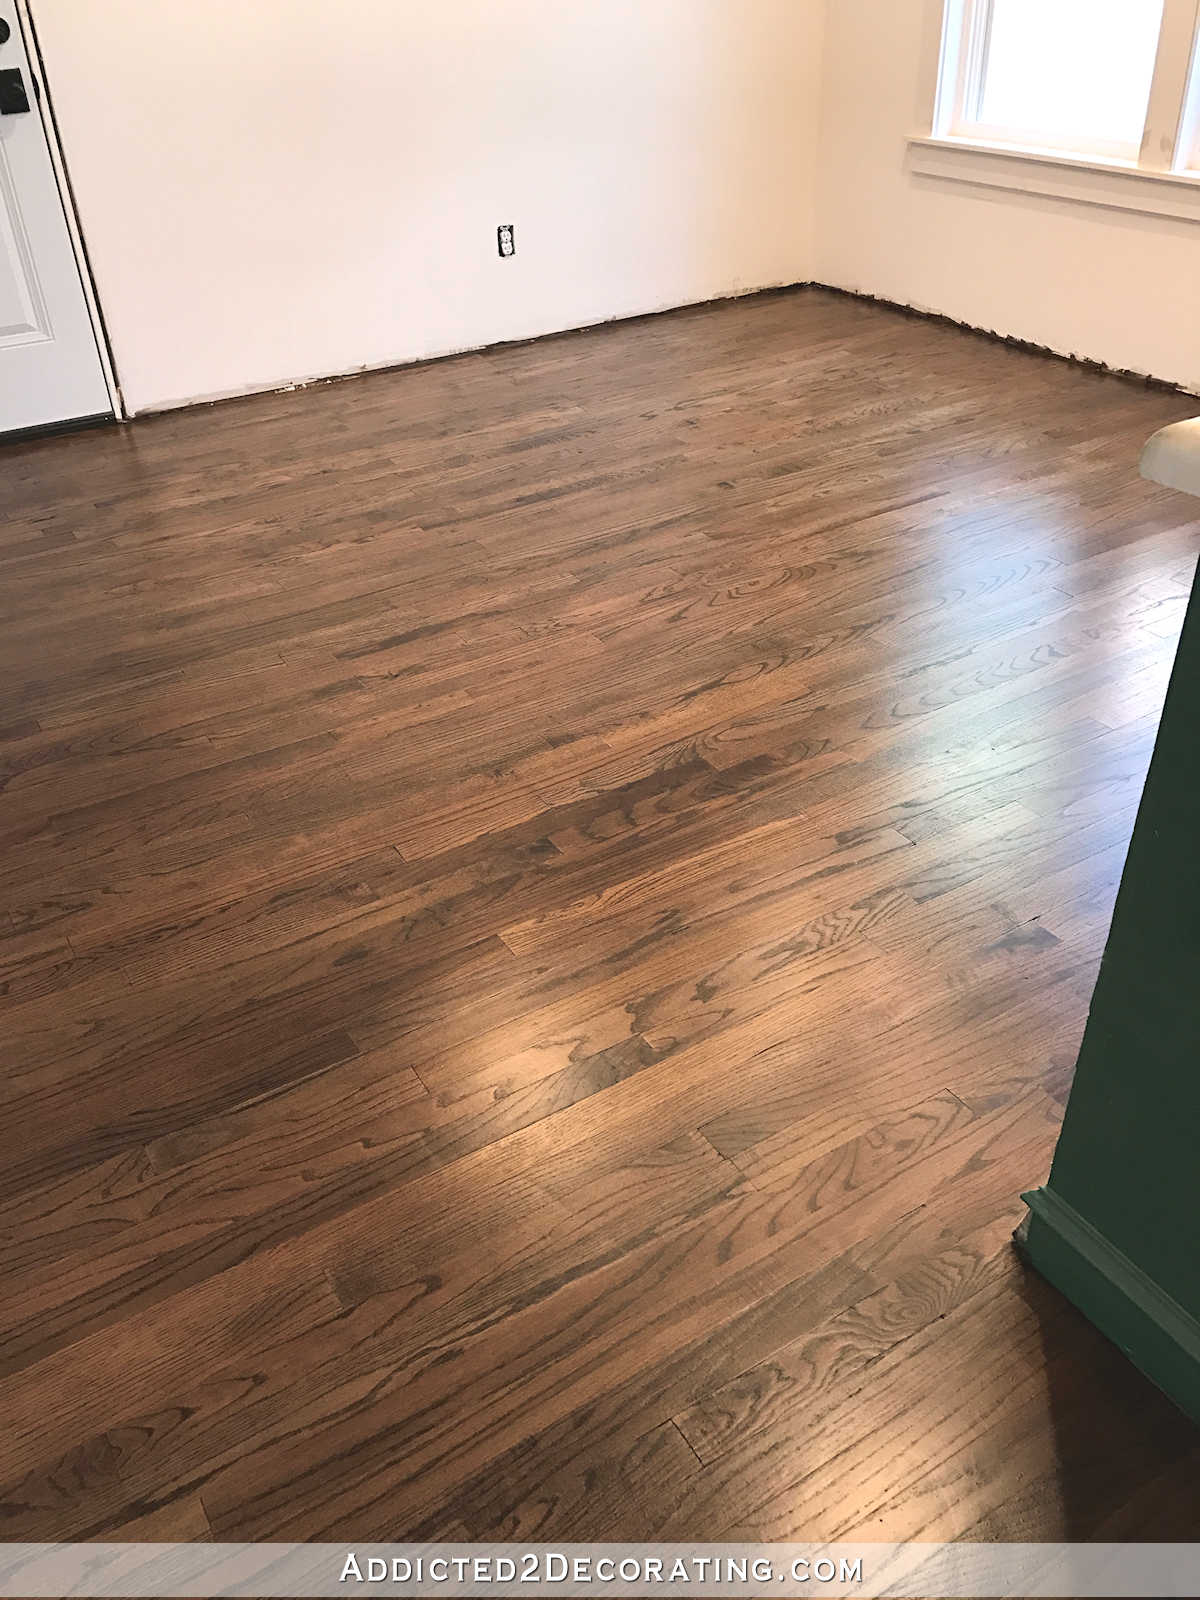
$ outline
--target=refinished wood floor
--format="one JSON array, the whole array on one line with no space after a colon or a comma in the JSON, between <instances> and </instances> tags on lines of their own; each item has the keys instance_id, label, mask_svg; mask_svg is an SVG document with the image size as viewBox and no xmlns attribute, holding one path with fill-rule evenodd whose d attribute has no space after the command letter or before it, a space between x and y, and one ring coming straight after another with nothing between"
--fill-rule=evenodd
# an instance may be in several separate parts
<instances>
[{"instance_id":1,"label":"refinished wood floor","mask_svg":"<svg viewBox=\"0 0 1200 1600\"><path fill-rule=\"evenodd\" d=\"M1010 1250L1021 1191L1046 1175L1200 542L1195 503L1137 480L1140 443L1197 404L828 294L811 291L716 305L438 364L0 449L0 1038L2 1045L0 1539L495 1537L1169 1538L1195 1535L1200 1435Z\"/></svg>"}]
</instances>

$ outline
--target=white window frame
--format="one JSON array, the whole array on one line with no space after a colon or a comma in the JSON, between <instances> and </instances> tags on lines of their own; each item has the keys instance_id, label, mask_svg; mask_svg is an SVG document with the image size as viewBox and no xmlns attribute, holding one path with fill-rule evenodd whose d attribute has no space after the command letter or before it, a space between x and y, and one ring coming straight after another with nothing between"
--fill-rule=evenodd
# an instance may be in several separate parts
<instances>
[{"instance_id":1,"label":"white window frame","mask_svg":"<svg viewBox=\"0 0 1200 1600\"><path fill-rule=\"evenodd\" d=\"M1055 145L1032 131L1027 144L1011 130L987 128L976 119L983 85L993 0L928 0L919 132L910 141L910 168L922 174L1200 221L1200 0L1166 0L1143 135L1139 149L1099 145L1083 151Z\"/></svg>"}]
</instances>

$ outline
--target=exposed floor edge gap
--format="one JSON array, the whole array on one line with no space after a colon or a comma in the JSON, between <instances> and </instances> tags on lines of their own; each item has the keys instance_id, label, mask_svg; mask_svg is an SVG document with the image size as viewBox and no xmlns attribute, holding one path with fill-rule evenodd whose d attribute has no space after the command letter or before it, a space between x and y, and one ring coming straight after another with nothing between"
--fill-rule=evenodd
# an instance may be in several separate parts
<instances>
[{"instance_id":1,"label":"exposed floor edge gap","mask_svg":"<svg viewBox=\"0 0 1200 1600\"><path fill-rule=\"evenodd\" d=\"M901 301L815 280L799 280L785 284L771 285L609 318L533 335L447 350L436 354L360 365L349 370L243 388L235 391L153 405L130 414L129 420L140 420L267 394L282 394L342 382L370 374L427 366L463 356L512 349L588 333L607 326L642 321L738 300L771 297L816 290L867 303L913 318L944 325L1013 348L1075 366L1082 370L1126 381L1148 389L1187 395L1199 394L1185 385L1131 369L1116 368L1100 360L1077 355Z\"/></svg>"},{"instance_id":2,"label":"exposed floor edge gap","mask_svg":"<svg viewBox=\"0 0 1200 1600\"><path fill-rule=\"evenodd\" d=\"M1132 382L1149 389L1189 395L1200 393L1182 384L1130 369L1115 368L1099 360L1057 350L1052 347L954 318L946 314L876 295L814 280L805 287L824 291L896 311L907 316L945 325L974 334L993 342L1070 364L1083 370Z\"/></svg>"},{"instance_id":3,"label":"exposed floor edge gap","mask_svg":"<svg viewBox=\"0 0 1200 1600\"><path fill-rule=\"evenodd\" d=\"M684 301L644 311L614 315L589 322L535 334L448 349L432 354L365 363L345 370L280 381L274 380L225 392L157 403L129 413L129 420L140 420L267 394L281 395L374 374L423 367L466 356L513 349L592 332L600 328L637 322L729 302L778 296L826 287L805 279L791 282L738 290L695 301Z\"/></svg>"}]
</instances>

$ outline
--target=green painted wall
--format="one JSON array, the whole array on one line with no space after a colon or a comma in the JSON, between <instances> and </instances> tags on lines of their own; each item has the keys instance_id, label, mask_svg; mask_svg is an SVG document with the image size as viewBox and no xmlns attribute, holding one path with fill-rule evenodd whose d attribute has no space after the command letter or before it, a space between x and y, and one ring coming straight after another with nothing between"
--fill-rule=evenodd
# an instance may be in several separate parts
<instances>
[{"instance_id":1,"label":"green painted wall","mask_svg":"<svg viewBox=\"0 0 1200 1600\"><path fill-rule=\"evenodd\" d=\"M1077 1067L1077 1073L1048 1184L1028 1199L1032 1213L1019 1238L1028 1257L1187 1409L1200 1417L1200 598L1193 592Z\"/></svg>"}]
</instances>

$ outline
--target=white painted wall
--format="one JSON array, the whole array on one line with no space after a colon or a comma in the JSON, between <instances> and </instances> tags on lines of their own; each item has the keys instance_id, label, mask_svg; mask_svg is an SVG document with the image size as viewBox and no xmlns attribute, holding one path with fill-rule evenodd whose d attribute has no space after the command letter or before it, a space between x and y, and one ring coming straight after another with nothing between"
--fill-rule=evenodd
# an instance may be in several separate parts
<instances>
[{"instance_id":1,"label":"white painted wall","mask_svg":"<svg viewBox=\"0 0 1200 1600\"><path fill-rule=\"evenodd\" d=\"M135 411L546 332L811 276L823 0L190 0L33 0L32 6L83 226L126 400ZM495 253L497 223L516 223L518 256L505 263Z\"/></svg>"},{"instance_id":2,"label":"white painted wall","mask_svg":"<svg viewBox=\"0 0 1200 1600\"><path fill-rule=\"evenodd\" d=\"M1172 381L1200 392L1200 225L911 175L905 168L906 140L917 128L923 56L928 50L926 0L828 0L817 206L815 277L823 282L940 312L968 323Z\"/></svg>"}]
</instances>

